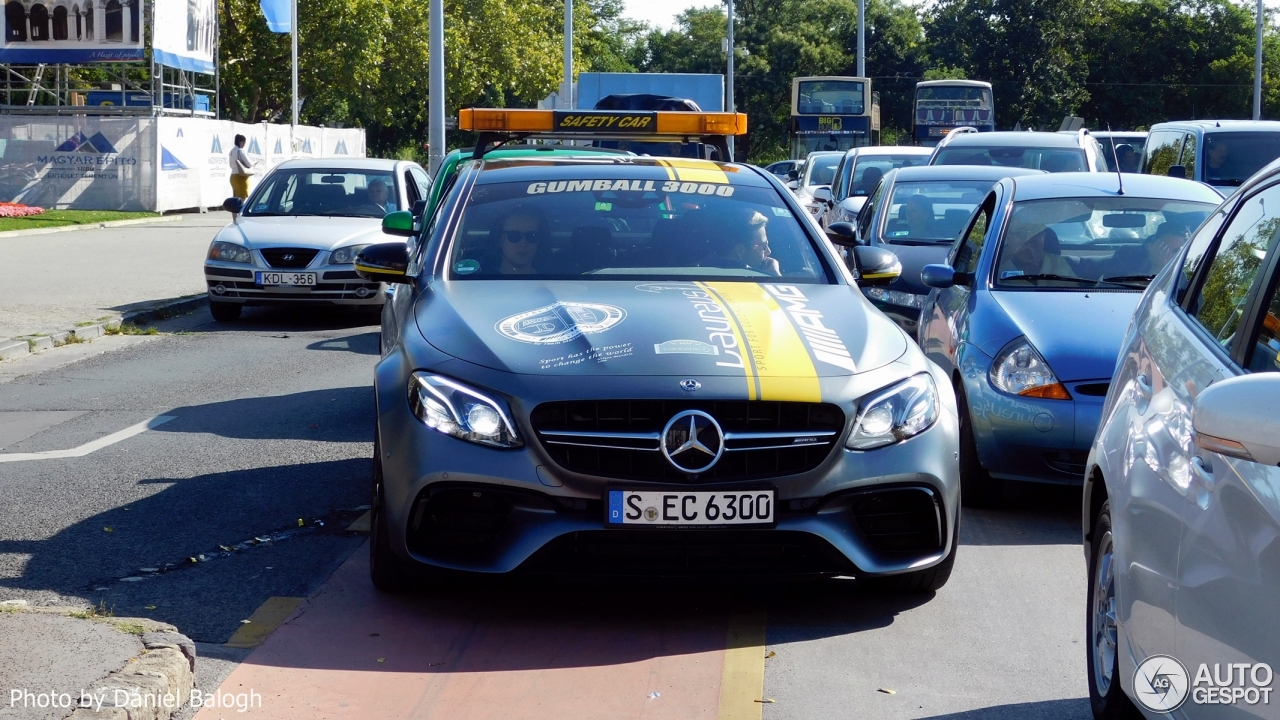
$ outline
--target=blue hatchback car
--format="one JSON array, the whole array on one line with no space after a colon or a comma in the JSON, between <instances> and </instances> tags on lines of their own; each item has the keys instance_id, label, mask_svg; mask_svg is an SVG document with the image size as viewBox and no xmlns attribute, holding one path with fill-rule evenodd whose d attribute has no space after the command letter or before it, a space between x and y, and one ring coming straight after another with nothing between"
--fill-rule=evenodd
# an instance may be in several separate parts
<instances>
[{"instance_id":1,"label":"blue hatchback car","mask_svg":"<svg viewBox=\"0 0 1280 720\"><path fill-rule=\"evenodd\" d=\"M1065 173L1005 178L991 189L953 246L946 264L925 266L921 280L933 289L923 304L918 339L923 350L951 376L957 393L961 427L960 458L963 496L968 505L985 505L999 501L1004 479L1079 485L1126 328L1148 282L1184 247L1191 231L1223 200L1207 185L1166 177L1125 175L1094 173Z\"/></svg>"}]
</instances>

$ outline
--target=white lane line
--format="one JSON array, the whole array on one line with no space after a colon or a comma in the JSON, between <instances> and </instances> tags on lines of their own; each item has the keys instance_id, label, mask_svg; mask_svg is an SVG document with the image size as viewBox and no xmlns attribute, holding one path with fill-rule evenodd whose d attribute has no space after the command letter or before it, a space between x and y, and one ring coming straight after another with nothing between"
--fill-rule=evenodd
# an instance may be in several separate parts
<instances>
[{"instance_id":1,"label":"white lane line","mask_svg":"<svg viewBox=\"0 0 1280 720\"><path fill-rule=\"evenodd\" d=\"M136 424L125 429L71 449L28 453L0 453L0 463L35 460L82 457L103 448L119 442L173 420L176 416L160 415Z\"/></svg>"}]
</instances>

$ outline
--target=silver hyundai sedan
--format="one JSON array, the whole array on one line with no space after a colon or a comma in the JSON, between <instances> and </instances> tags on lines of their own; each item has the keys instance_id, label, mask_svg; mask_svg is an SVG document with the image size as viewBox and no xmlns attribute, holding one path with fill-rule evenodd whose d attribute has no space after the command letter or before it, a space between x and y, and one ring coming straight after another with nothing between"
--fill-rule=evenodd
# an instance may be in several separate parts
<instances>
[{"instance_id":1,"label":"silver hyundai sedan","mask_svg":"<svg viewBox=\"0 0 1280 720\"><path fill-rule=\"evenodd\" d=\"M377 420L373 480L372 579L381 590L402 589L415 569L444 568L482 573L584 571L611 574L770 574L853 575L907 591L927 591L945 584L955 558L959 514L956 406L950 383L901 330L865 300L846 266L778 180L753 167L689 159L549 157L469 161L419 239L367 247L355 267L367 279L398 283L383 318L383 356L376 369ZM874 248L855 248L863 283L888 282L898 275L893 254ZM383 223L388 232L412 235L411 218L393 213Z\"/></svg>"}]
</instances>

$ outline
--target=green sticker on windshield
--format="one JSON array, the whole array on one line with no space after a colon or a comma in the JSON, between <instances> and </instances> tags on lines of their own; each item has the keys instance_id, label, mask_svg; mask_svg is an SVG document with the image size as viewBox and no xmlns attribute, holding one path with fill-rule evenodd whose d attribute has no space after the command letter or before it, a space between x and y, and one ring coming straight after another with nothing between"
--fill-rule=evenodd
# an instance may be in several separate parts
<instances>
[{"instance_id":1,"label":"green sticker on windshield","mask_svg":"<svg viewBox=\"0 0 1280 720\"><path fill-rule=\"evenodd\" d=\"M475 273L480 270L480 262L474 259L466 259L455 263L455 272L462 275Z\"/></svg>"},{"instance_id":2,"label":"green sticker on windshield","mask_svg":"<svg viewBox=\"0 0 1280 720\"><path fill-rule=\"evenodd\" d=\"M595 211L608 212L612 210L612 203L608 202L595 202Z\"/></svg>"},{"instance_id":3,"label":"green sticker on windshield","mask_svg":"<svg viewBox=\"0 0 1280 720\"><path fill-rule=\"evenodd\" d=\"M780 217L785 217L789 215L789 211L785 208L779 207L773 207L772 210L774 215Z\"/></svg>"}]
</instances>

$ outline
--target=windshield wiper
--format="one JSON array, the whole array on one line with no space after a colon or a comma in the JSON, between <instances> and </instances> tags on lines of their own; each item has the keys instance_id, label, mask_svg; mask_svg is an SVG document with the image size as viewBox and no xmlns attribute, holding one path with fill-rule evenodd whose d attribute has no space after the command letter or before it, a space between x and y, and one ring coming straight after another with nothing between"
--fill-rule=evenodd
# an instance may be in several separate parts
<instances>
[{"instance_id":1,"label":"windshield wiper","mask_svg":"<svg viewBox=\"0 0 1280 720\"><path fill-rule=\"evenodd\" d=\"M1153 274L1145 274L1141 275L1125 275L1104 277L1100 282L1114 283L1118 284L1131 283L1139 283L1143 286L1147 285L1156 276Z\"/></svg>"},{"instance_id":2,"label":"windshield wiper","mask_svg":"<svg viewBox=\"0 0 1280 720\"><path fill-rule=\"evenodd\" d=\"M1100 284L1105 283L1119 287L1131 289L1132 285L1127 285L1120 282L1114 282L1110 279L1096 280L1085 278L1045 273L1040 274L1018 275L1000 278L1001 282L1005 282L1019 279L1026 280L1044 280L1074 282L1087 284L1091 286L1097 286Z\"/></svg>"}]
</instances>

